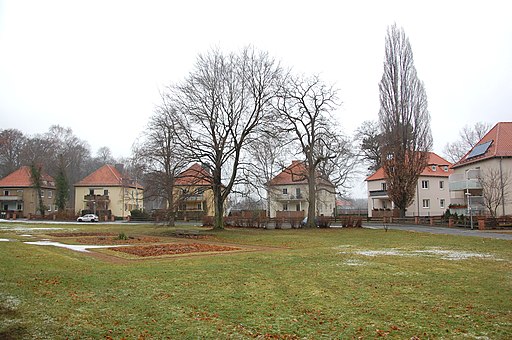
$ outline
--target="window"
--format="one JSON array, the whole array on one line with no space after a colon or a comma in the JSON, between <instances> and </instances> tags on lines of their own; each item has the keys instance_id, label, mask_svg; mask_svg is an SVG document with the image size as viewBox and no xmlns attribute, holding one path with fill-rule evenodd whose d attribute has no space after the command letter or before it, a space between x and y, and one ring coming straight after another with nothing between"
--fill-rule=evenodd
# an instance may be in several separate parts
<instances>
[{"instance_id":1,"label":"window","mask_svg":"<svg viewBox=\"0 0 512 340\"><path fill-rule=\"evenodd\" d=\"M288 211L288 205L287 204L283 204L283 211Z\"/></svg>"},{"instance_id":2,"label":"window","mask_svg":"<svg viewBox=\"0 0 512 340\"><path fill-rule=\"evenodd\" d=\"M109 194L108 190L104 190L104 196L108 196Z\"/></svg>"},{"instance_id":3,"label":"window","mask_svg":"<svg viewBox=\"0 0 512 340\"><path fill-rule=\"evenodd\" d=\"M443 169L446 173L448 170L448 166L443 166Z\"/></svg>"},{"instance_id":4,"label":"window","mask_svg":"<svg viewBox=\"0 0 512 340\"><path fill-rule=\"evenodd\" d=\"M429 187L429 181L427 180L422 180L422 189L428 189Z\"/></svg>"},{"instance_id":5,"label":"window","mask_svg":"<svg viewBox=\"0 0 512 340\"><path fill-rule=\"evenodd\" d=\"M287 188L283 188L282 191L283 194L288 194Z\"/></svg>"},{"instance_id":6,"label":"window","mask_svg":"<svg viewBox=\"0 0 512 340\"><path fill-rule=\"evenodd\" d=\"M296 205L296 211L300 211L300 203L299 203L297 204Z\"/></svg>"},{"instance_id":7,"label":"window","mask_svg":"<svg viewBox=\"0 0 512 340\"><path fill-rule=\"evenodd\" d=\"M89 195L93 196L94 194L94 189L89 189Z\"/></svg>"},{"instance_id":8,"label":"window","mask_svg":"<svg viewBox=\"0 0 512 340\"><path fill-rule=\"evenodd\" d=\"M436 165L432 165L431 167L432 171L436 171L437 170L437 166Z\"/></svg>"},{"instance_id":9,"label":"window","mask_svg":"<svg viewBox=\"0 0 512 340\"><path fill-rule=\"evenodd\" d=\"M387 183L385 182L383 183L381 183L381 189L382 191L386 191L387 189Z\"/></svg>"},{"instance_id":10,"label":"window","mask_svg":"<svg viewBox=\"0 0 512 340\"><path fill-rule=\"evenodd\" d=\"M21 211L22 209L23 211L23 207L22 203L18 203L17 206L17 210Z\"/></svg>"},{"instance_id":11,"label":"window","mask_svg":"<svg viewBox=\"0 0 512 340\"><path fill-rule=\"evenodd\" d=\"M440 199L440 208L444 208L445 206L445 200L444 199Z\"/></svg>"},{"instance_id":12,"label":"window","mask_svg":"<svg viewBox=\"0 0 512 340\"><path fill-rule=\"evenodd\" d=\"M439 187L440 189L444 189L444 181L440 181L439 183Z\"/></svg>"},{"instance_id":13,"label":"window","mask_svg":"<svg viewBox=\"0 0 512 340\"><path fill-rule=\"evenodd\" d=\"M4 191L4 196L9 196L9 191L7 190Z\"/></svg>"},{"instance_id":14,"label":"window","mask_svg":"<svg viewBox=\"0 0 512 340\"><path fill-rule=\"evenodd\" d=\"M53 192L49 190L48 193L48 198L52 198L53 194Z\"/></svg>"},{"instance_id":15,"label":"window","mask_svg":"<svg viewBox=\"0 0 512 340\"><path fill-rule=\"evenodd\" d=\"M422 207L428 209L430 206L430 200L428 199L423 199L422 203Z\"/></svg>"},{"instance_id":16,"label":"window","mask_svg":"<svg viewBox=\"0 0 512 340\"><path fill-rule=\"evenodd\" d=\"M301 189L300 188L296 188L296 194L297 198L300 198L301 196Z\"/></svg>"},{"instance_id":17,"label":"window","mask_svg":"<svg viewBox=\"0 0 512 340\"><path fill-rule=\"evenodd\" d=\"M202 203L198 203L197 206L197 210L202 210Z\"/></svg>"},{"instance_id":18,"label":"window","mask_svg":"<svg viewBox=\"0 0 512 340\"><path fill-rule=\"evenodd\" d=\"M45 197L44 194L44 190L41 190L41 197L44 198Z\"/></svg>"}]
</instances>

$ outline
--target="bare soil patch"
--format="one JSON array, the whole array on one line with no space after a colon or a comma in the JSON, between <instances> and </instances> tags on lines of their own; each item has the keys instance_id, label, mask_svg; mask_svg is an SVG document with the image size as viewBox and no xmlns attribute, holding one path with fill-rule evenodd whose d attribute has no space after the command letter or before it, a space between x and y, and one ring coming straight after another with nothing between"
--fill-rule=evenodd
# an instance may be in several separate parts
<instances>
[{"instance_id":1,"label":"bare soil patch","mask_svg":"<svg viewBox=\"0 0 512 340\"><path fill-rule=\"evenodd\" d=\"M112 248L111 250L130 254L142 257L161 256L205 252L220 252L241 250L242 248L227 246L214 245L210 244L191 243L189 244L164 244L140 246L134 246L118 248Z\"/></svg>"}]
</instances>

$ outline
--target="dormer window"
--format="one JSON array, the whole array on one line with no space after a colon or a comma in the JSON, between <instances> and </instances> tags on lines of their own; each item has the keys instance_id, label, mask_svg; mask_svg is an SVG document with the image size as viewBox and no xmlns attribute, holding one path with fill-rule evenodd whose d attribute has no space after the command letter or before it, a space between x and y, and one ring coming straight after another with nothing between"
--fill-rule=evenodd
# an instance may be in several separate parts
<instances>
[{"instance_id":1,"label":"dormer window","mask_svg":"<svg viewBox=\"0 0 512 340\"><path fill-rule=\"evenodd\" d=\"M435 171L437 170L437 166L436 165L432 165L431 167L432 171L436 172Z\"/></svg>"},{"instance_id":2,"label":"dormer window","mask_svg":"<svg viewBox=\"0 0 512 340\"><path fill-rule=\"evenodd\" d=\"M446 173L448 170L448 166L443 166L443 169Z\"/></svg>"}]
</instances>

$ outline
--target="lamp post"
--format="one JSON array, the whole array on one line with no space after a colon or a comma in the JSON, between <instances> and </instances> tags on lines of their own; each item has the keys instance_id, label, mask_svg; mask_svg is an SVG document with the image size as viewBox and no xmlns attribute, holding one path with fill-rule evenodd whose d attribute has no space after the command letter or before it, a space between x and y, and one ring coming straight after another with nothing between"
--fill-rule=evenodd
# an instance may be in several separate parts
<instances>
[{"instance_id":1,"label":"lamp post","mask_svg":"<svg viewBox=\"0 0 512 340\"><path fill-rule=\"evenodd\" d=\"M471 193L469 192L469 188L468 184L470 180L469 177L469 171L474 170L472 169L467 169L465 170L466 176L466 192L465 194L467 198L467 202L468 212L470 219L470 225L472 231L473 229L473 220L471 202Z\"/></svg>"}]
</instances>

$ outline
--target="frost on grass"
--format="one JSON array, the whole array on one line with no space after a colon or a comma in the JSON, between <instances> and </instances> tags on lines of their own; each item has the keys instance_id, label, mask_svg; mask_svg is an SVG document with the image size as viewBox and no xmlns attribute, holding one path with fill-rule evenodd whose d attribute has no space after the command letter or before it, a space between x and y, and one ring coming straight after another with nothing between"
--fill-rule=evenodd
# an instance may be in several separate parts
<instances>
[{"instance_id":1,"label":"frost on grass","mask_svg":"<svg viewBox=\"0 0 512 340\"><path fill-rule=\"evenodd\" d=\"M351 251L347 249L343 251L338 252L338 254L352 254L370 257L389 256L420 256L438 258L445 260L457 260L480 259L488 259L499 260L493 254L462 251L433 248L432 249L418 250L403 250L395 249L373 250L355 250Z\"/></svg>"}]
</instances>

